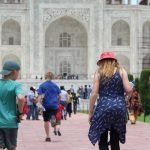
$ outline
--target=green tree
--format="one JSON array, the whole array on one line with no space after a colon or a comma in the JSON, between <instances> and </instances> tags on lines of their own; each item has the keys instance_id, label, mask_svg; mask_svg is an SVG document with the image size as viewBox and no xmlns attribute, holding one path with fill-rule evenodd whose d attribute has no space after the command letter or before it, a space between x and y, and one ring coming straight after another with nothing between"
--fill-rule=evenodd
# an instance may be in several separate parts
<instances>
[{"instance_id":1,"label":"green tree","mask_svg":"<svg viewBox=\"0 0 150 150\"><path fill-rule=\"evenodd\" d=\"M139 78L135 78L135 88L139 91L140 82Z\"/></svg>"},{"instance_id":2,"label":"green tree","mask_svg":"<svg viewBox=\"0 0 150 150\"><path fill-rule=\"evenodd\" d=\"M144 70L141 72L140 81L139 92L140 90L141 101L144 107L144 120L145 122L145 117L150 114L150 69L146 70Z\"/></svg>"},{"instance_id":3,"label":"green tree","mask_svg":"<svg viewBox=\"0 0 150 150\"><path fill-rule=\"evenodd\" d=\"M129 81L133 81L134 79L133 75L132 74L128 74L128 77Z\"/></svg>"}]
</instances>

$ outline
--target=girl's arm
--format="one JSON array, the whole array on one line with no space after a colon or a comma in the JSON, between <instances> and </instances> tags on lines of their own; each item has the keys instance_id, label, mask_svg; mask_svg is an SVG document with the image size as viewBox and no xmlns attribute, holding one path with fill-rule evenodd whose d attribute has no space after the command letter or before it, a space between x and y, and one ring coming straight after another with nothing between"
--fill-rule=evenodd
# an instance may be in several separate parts
<instances>
[{"instance_id":1,"label":"girl's arm","mask_svg":"<svg viewBox=\"0 0 150 150\"><path fill-rule=\"evenodd\" d=\"M121 75L122 79L125 92L129 95L132 93L132 88L128 79L128 76L126 71L124 71L126 70L122 68L121 71Z\"/></svg>"},{"instance_id":2,"label":"girl's arm","mask_svg":"<svg viewBox=\"0 0 150 150\"><path fill-rule=\"evenodd\" d=\"M98 72L95 73L95 74L93 86L90 98L89 114L91 116L92 116L95 102L97 98L99 90L100 78Z\"/></svg>"}]
</instances>

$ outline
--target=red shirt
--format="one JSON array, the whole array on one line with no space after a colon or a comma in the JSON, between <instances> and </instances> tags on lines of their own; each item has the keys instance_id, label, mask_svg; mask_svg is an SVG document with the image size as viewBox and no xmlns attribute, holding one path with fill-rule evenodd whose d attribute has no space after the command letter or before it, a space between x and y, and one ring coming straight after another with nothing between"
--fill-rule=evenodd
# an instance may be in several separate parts
<instances>
[{"instance_id":1,"label":"red shirt","mask_svg":"<svg viewBox=\"0 0 150 150\"><path fill-rule=\"evenodd\" d=\"M64 109L64 105L63 107L60 103L58 106L56 117L56 120L61 120L62 110Z\"/></svg>"},{"instance_id":2,"label":"red shirt","mask_svg":"<svg viewBox=\"0 0 150 150\"><path fill-rule=\"evenodd\" d=\"M25 99L25 101L23 109L23 114L27 114L28 112L27 99Z\"/></svg>"}]
</instances>

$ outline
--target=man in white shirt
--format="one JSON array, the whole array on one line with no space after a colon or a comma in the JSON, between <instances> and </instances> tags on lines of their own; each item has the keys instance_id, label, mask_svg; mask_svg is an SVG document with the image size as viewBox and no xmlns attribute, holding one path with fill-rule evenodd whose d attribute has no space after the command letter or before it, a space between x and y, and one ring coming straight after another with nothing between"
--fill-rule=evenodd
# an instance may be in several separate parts
<instances>
[{"instance_id":1,"label":"man in white shirt","mask_svg":"<svg viewBox=\"0 0 150 150\"><path fill-rule=\"evenodd\" d=\"M68 94L65 90L64 86L61 86L60 89L61 89L60 98L61 96L60 101L60 105L61 103L64 107L64 111L63 116L66 121L67 114L67 110L66 112L68 98Z\"/></svg>"}]
</instances>

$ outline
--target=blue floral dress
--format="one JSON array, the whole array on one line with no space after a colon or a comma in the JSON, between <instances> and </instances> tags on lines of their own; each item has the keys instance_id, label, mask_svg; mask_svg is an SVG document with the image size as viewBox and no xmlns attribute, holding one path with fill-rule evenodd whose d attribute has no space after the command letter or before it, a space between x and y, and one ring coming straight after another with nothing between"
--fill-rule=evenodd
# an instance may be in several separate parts
<instances>
[{"instance_id":1,"label":"blue floral dress","mask_svg":"<svg viewBox=\"0 0 150 150\"><path fill-rule=\"evenodd\" d=\"M124 95L124 91L122 79L121 79L119 71L117 70L115 74L113 75L111 79L107 81L107 82L100 85L99 93L100 97L94 113L88 135L91 142L93 145L97 144L95 143L100 141L100 139L101 135L108 129L109 129L112 127L117 131L119 135L119 139L121 143L125 143L126 125L126 107Z\"/></svg>"}]
</instances>

